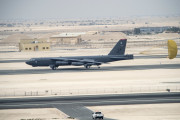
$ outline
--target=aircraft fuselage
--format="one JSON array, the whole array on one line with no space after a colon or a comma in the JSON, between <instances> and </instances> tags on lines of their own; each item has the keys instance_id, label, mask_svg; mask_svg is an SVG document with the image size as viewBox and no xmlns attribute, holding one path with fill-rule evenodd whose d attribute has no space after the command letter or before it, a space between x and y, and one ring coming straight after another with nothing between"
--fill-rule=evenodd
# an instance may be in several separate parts
<instances>
[{"instance_id":1,"label":"aircraft fuselage","mask_svg":"<svg viewBox=\"0 0 180 120\"><path fill-rule=\"evenodd\" d=\"M49 66L54 70L59 66L64 66L69 65L80 66L84 65L85 68L90 68L90 66L95 65L99 67L97 68L101 68L98 66L101 65L101 64L115 61L124 60L133 59L133 55L125 55L124 52L125 54L126 43L127 39L123 39L119 40L112 50L110 52L108 55L96 56L82 56L64 57L55 57L37 58L33 58L27 61L26 64L30 65L34 67L41 66Z\"/></svg>"},{"instance_id":2,"label":"aircraft fuselage","mask_svg":"<svg viewBox=\"0 0 180 120\"><path fill-rule=\"evenodd\" d=\"M72 60L70 59L82 60L86 60L94 62L95 61L100 63L94 64L92 65L101 65L101 63L106 63L115 61L124 60L133 59L133 55L111 55L113 56L109 55L103 55L101 56L83 56L67 57L53 57L37 58L33 58L27 61L26 64L31 65L34 67L41 66L47 66L54 65L58 66L73 65L78 66L87 64L89 63L84 62L80 62L68 61L69 59ZM52 60L55 59L60 59L58 58L63 59L67 59L67 61L57 61L59 62Z\"/></svg>"}]
</instances>

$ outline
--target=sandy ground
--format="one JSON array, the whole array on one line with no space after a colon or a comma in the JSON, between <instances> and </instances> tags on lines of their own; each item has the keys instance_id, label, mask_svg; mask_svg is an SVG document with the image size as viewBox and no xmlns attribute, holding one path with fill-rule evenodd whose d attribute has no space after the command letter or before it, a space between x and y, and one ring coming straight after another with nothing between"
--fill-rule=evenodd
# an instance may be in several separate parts
<instances>
[{"instance_id":1,"label":"sandy ground","mask_svg":"<svg viewBox=\"0 0 180 120\"><path fill-rule=\"evenodd\" d=\"M155 104L137 105L126 105L108 106L99 106L87 107L90 109L94 111L101 111L104 115L105 117L114 119L119 120L179 120L180 118L180 113L179 115L180 107L180 103L173 103L169 104Z\"/></svg>"},{"instance_id":2,"label":"sandy ground","mask_svg":"<svg viewBox=\"0 0 180 120\"><path fill-rule=\"evenodd\" d=\"M0 110L0 120L55 120L53 119L62 120L69 120L72 118L67 118L70 116L68 116L62 112L54 108L46 108L40 109L40 108L38 109L18 109L4 110Z\"/></svg>"},{"instance_id":3,"label":"sandy ground","mask_svg":"<svg viewBox=\"0 0 180 120\"><path fill-rule=\"evenodd\" d=\"M114 25L112 22L114 22L113 19L112 20L110 23L112 25L100 25L84 26L74 25L74 23L70 23L68 26L68 24L64 26L61 25L57 26L53 24L54 23L57 21L53 21L49 20L48 22L52 22L52 24L50 27L50 23L41 25L35 25L29 26L27 27L23 25L18 27L19 26L11 27L2 27L1 26L0 31L9 30L11 30L16 31L14 30L19 29L20 32L29 32L44 31L64 31L68 32L77 31L96 30L113 30L111 29L118 30L123 30L132 29L136 27L144 27L165 26L179 26L179 16L169 17L165 17L145 16L147 17L142 17L120 18L114 19L116 22L117 20L118 25ZM32 21L26 21L28 22L27 25L28 24ZM132 24L133 21L136 24ZM79 22L83 22L83 19L82 21ZM34 22L38 22L36 21L34 21ZM33 24L33 20L32 22ZM45 22L44 20L43 22ZM25 24L27 23L23 23ZM149 24L146 24L147 23Z\"/></svg>"}]
</instances>

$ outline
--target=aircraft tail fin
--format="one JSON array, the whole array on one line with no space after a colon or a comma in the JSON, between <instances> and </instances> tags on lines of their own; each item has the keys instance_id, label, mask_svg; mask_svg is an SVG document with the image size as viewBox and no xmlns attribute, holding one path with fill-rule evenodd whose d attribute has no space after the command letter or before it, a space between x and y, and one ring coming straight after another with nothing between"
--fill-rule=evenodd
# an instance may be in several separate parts
<instances>
[{"instance_id":1,"label":"aircraft tail fin","mask_svg":"<svg viewBox=\"0 0 180 120\"><path fill-rule=\"evenodd\" d=\"M127 39L120 39L114 47L110 52L108 55L124 55L126 46Z\"/></svg>"}]
</instances>

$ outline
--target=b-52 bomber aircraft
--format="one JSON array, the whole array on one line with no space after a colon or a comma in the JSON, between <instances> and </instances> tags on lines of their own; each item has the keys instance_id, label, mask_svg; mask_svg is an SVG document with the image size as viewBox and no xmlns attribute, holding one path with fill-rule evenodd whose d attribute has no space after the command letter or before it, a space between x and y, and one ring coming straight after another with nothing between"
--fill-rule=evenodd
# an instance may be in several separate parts
<instances>
[{"instance_id":1,"label":"b-52 bomber aircraft","mask_svg":"<svg viewBox=\"0 0 180 120\"><path fill-rule=\"evenodd\" d=\"M133 59L133 54L129 54L125 55L125 51L127 39L122 39L120 40L119 40L112 50L110 52L108 55L96 56L82 56L64 57L55 57L37 58L31 58L30 60L26 61L26 64L33 66L31 67L46 66L51 66L49 67L53 70L55 70L60 66L65 66L70 65L79 66L83 66L87 69L88 69L93 65L95 65L99 67L97 68L101 68L99 66L102 64L116 61L125 60Z\"/></svg>"}]
</instances>

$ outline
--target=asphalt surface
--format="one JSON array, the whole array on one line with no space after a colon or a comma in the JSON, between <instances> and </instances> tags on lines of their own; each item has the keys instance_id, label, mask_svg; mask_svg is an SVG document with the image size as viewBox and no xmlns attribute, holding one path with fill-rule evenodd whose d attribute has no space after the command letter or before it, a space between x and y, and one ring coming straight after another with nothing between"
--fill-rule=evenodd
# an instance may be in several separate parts
<instances>
[{"instance_id":1,"label":"asphalt surface","mask_svg":"<svg viewBox=\"0 0 180 120\"><path fill-rule=\"evenodd\" d=\"M60 96L52 97L46 97L18 98L0 98L0 109L17 109L38 108L56 108L62 111L73 118L76 118L80 120L89 120L93 119L91 117L92 111L83 106L91 106L112 105L118 105L139 104L149 104L170 103L180 103L180 93L178 92L174 93L170 93L166 92L168 93L158 93L138 94L126 94L106 95L99 95L79 96L68 96L64 97ZM114 120L109 118L105 118L105 120Z\"/></svg>"},{"instance_id":2,"label":"asphalt surface","mask_svg":"<svg viewBox=\"0 0 180 120\"><path fill-rule=\"evenodd\" d=\"M43 67L43 69L39 67L39 69L33 69L33 66L32 69L24 69L8 70L0 70L0 75L15 75L32 74L39 74L56 73L61 73L65 72L65 73L69 72L73 73L82 72L93 72L97 71L95 72L108 71L123 71L132 70L130 71L137 70L141 70L158 69L180 69L180 64L157 64L153 65L138 65L124 66L126 65L120 66L103 66L103 64L99 70L97 67L91 67L90 69L86 69L82 66L83 67L78 67L66 68L60 67L56 70L52 70L48 67Z\"/></svg>"},{"instance_id":3,"label":"asphalt surface","mask_svg":"<svg viewBox=\"0 0 180 120\"><path fill-rule=\"evenodd\" d=\"M84 106L80 104L64 104L60 105L56 105L55 107L61 111L67 114L73 118L75 118L81 120L92 120L92 115L93 111L90 110ZM106 117L103 119L108 120L113 120L115 119L106 118Z\"/></svg>"},{"instance_id":4,"label":"asphalt surface","mask_svg":"<svg viewBox=\"0 0 180 120\"><path fill-rule=\"evenodd\" d=\"M138 56L134 56L134 59L154 59L163 58L167 58L169 56L167 55L142 55ZM177 55L176 58L180 58L180 55Z\"/></svg>"},{"instance_id":5,"label":"asphalt surface","mask_svg":"<svg viewBox=\"0 0 180 120\"><path fill-rule=\"evenodd\" d=\"M13 63L26 62L28 60L0 60L0 63Z\"/></svg>"}]
</instances>

